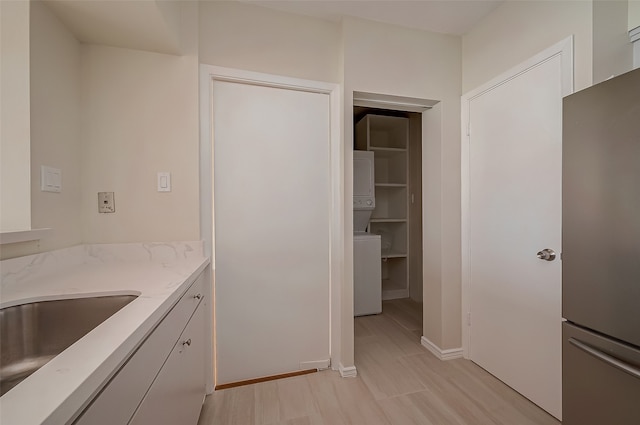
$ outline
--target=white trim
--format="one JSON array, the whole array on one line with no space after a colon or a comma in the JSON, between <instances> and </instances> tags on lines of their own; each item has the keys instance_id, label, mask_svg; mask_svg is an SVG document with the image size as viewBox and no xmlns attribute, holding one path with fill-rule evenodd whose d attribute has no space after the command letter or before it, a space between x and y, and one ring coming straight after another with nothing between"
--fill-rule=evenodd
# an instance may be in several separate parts
<instances>
[{"instance_id":1,"label":"white trim","mask_svg":"<svg viewBox=\"0 0 640 425\"><path fill-rule=\"evenodd\" d=\"M344 367L341 363L338 370L342 378L353 378L357 376L357 370L355 366L352 366Z\"/></svg>"},{"instance_id":2,"label":"white trim","mask_svg":"<svg viewBox=\"0 0 640 425\"><path fill-rule=\"evenodd\" d=\"M389 109L398 111L413 112L423 112L431 108L438 101L433 101L425 99L381 94L353 91L353 106L379 108Z\"/></svg>"},{"instance_id":3,"label":"white trim","mask_svg":"<svg viewBox=\"0 0 640 425\"><path fill-rule=\"evenodd\" d=\"M210 257L210 264L207 269L208 277L207 281L211 283L209 290L211 295L207 313L211 319L207 321L205 328L207 343L205 353L206 372L205 385L207 394L212 394L215 389L215 366L216 350L213 335L215 329L214 300L214 290L215 286L214 273L215 266L213 254L213 213L212 192L213 182L212 177L213 151L211 142L212 128L212 88L210 83L211 79L210 74L201 66L199 84L200 124L199 169L200 220L200 237L203 242L204 255Z\"/></svg>"},{"instance_id":4,"label":"white trim","mask_svg":"<svg viewBox=\"0 0 640 425\"><path fill-rule=\"evenodd\" d=\"M341 99L340 86L336 84L208 65L200 64L200 213L201 237L204 241L205 255L210 255L215 283L215 252L213 242L215 234L213 211L213 176L212 167L214 153L212 147L212 117L213 81L223 81L325 94L329 96L330 113L330 199L331 208L329 212L331 219L330 251L329 324L329 350L332 364L340 364L341 316L339 307L340 293L343 283L344 270L343 257L344 242L343 193L344 172L343 159L344 143L341 136ZM210 364L215 362L215 340Z\"/></svg>"},{"instance_id":5,"label":"white trim","mask_svg":"<svg viewBox=\"0 0 640 425\"><path fill-rule=\"evenodd\" d=\"M479 87L463 95L461 99L462 118L461 123L461 252L462 268L461 272L462 294L462 350L465 358L470 358L470 340L471 332L468 320L468 315L471 310L470 251L470 236L469 177L469 129L470 115L469 110L471 100L499 86L529 70L557 56L561 57L562 80L561 85L562 95L566 96L573 93L573 35L557 43Z\"/></svg>"},{"instance_id":6,"label":"white trim","mask_svg":"<svg viewBox=\"0 0 640 425\"><path fill-rule=\"evenodd\" d=\"M22 242L32 241L41 239L49 233L53 229L49 228L43 228L39 229L35 229L18 231L6 231L0 232L0 245Z\"/></svg>"},{"instance_id":7,"label":"white trim","mask_svg":"<svg viewBox=\"0 0 640 425\"><path fill-rule=\"evenodd\" d=\"M212 190L213 186L213 172L212 168L213 160L213 151L211 142L212 130L212 96L211 71L201 64L200 71L199 92L200 114L200 147L199 151L200 179L199 183L200 207L200 236L204 243L204 254L211 257L211 267L215 270L215 259L213 255L213 194Z\"/></svg>"},{"instance_id":8,"label":"white trim","mask_svg":"<svg viewBox=\"0 0 640 425\"><path fill-rule=\"evenodd\" d=\"M337 84L296 78L277 75L260 73L256 72L237 69L214 66L201 64L201 71L207 70L209 77L218 81L234 82L238 83L270 87L300 91L326 94L330 95L339 88Z\"/></svg>"},{"instance_id":9,"label":"white trim","mask_svg":"<svg viewBox=\"0 0 640 425\"><path fill-rule=\"evenodd\" d=\"M307 361L300 361L299 366L300 370L306 370L311 369L324 370L329 368L330 366L330 359L323 359L325 360Z\"/></svg>"},{"instance_id":10,"label":"white trim","mask_svg":"<svg viewBox=\"0 0 640 425\"><path fill-rule=\"evenodd\" d=\"M631 42L634 43L640 40L640 26L637 27L629 31L629 37Z\"/></svg>"},{"instance_id":11,"label":"white trim","mask_svg":"<svg viewBox=\"0 0 640 425\"><path fill-rule=\"evenodd\" d=\"M438 359L443 361L457 359L463 357L463 348L448 349L442 350L435 344L427 339L426 337L422 336L421 339L421 345L428 349L431 353L435 355Z\"/></svg>"},{"instance_id":12,"label":"white trim","mask_svg":"<svg viewBox=\"0 0 640 425\"><path fill-rule=\"evenodd\" d=\"M342 106L343 102L341 85L324 83L323 86L329 89L330 103L330 159L331 211L329 211L331 222L330 261L330 337L330 364L339 364L342 359L341 341L342 341L343 318L341 305L342 299L342 291L345 284L344 277L345 273L344 254L345 233L344 212L346 206L344 200L344 184L345 180L344 159L344 142L342 134ZM353 321L352 313L349 320Z\"/></svg>"}]
</instances>

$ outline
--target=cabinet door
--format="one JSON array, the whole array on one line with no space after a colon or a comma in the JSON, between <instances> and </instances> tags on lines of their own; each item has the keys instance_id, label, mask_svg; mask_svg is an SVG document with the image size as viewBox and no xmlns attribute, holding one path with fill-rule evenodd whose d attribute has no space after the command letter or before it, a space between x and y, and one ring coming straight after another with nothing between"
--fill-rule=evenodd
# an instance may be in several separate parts
<instances>
[{"instance_id":1,"label":"cabinet door","mask_svg":"<svg viewBox=\"0 0 640 425\"><path fill-rule=\"evenodd\" d=\"M143 397L153 382L166 359L173 348L179 335L183 332L198 303L204 292L203 285L204 279L202 274L180 300L100 393L91 403L73 425L123 425L128 423Z\"/></svg>"},{"instance_id":2,"label":"cabinet door","mask_svg":"<svg viewBox=\"0 0 640 425\"><path fill-rule=\"evenodd\" d=\"M130 423L136 425L176 425L193 425L197 424L203 400L205 395L204 344L204 330L205 304L203 301L197 309L158 375L143 400Z\"/></svg>"}]
</instances>

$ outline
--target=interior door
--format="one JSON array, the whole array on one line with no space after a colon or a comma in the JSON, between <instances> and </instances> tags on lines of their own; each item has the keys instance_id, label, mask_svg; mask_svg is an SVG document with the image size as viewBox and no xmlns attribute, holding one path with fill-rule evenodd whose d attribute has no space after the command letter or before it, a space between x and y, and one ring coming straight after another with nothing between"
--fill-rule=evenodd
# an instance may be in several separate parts
<instances>
[{"instance_id":1,"label":"interior door","mask_svg":"<svg viewBox=\"0 0 640 425\"><path fill-rule=\"evenodd\" d=\"M328 365L330 357L329 329L330 239L329 95L291 89L222 81L214 81L213 86L215 297L216 385Z\"/></svg>"},{"instance_id":2,"label":"interior door","mask_svg":"<svg viewBox=\"0 0 640 425\"><path fill-rule=\"evenodd\" d=\"M561 165L563 77L562 55L557 54L507 76L468 100L469 123L469 233L469 358L559 419L561 415Z\"/></svg>"}]
</instances>

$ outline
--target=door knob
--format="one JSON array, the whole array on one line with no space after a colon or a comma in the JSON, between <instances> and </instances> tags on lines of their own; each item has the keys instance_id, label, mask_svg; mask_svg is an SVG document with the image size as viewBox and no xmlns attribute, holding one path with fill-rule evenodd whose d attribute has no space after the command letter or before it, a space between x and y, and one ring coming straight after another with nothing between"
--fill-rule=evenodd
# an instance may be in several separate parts
<instances>
[{"instance_id":1,"label":"door knob","mask_svg":"<svg viewBox=\"0 0 640 425\"><path fill-rule=\"evenodd\" d=\"M542 260L549 261L554 261L556 257L556 253L551 249L545 249L537 253L537 257Z\"/></svg>"}]
</instances>

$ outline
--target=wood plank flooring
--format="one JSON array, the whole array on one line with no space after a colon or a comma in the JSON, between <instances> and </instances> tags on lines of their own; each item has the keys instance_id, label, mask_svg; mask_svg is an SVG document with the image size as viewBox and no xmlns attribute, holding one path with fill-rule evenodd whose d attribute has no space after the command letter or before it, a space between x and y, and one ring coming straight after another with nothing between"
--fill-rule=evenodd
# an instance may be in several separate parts
<instances>
[{"instance_id":1,"label":"wood plank flooring","mask_svg":"<svg viewBox=\"0 0 640 425\"><path fill-rule=\"evenodd\" d=\"M476 365L464 359L440 361L420 345L422 322L421 304L406 300L384 301L382 315L355 318L355 360L358 373L357 378L341 378L337 372L327 370L312 374L217 391L206 398L198 425L454 425L558 425L558 421Z\"/></svg>"}]
</instances>

